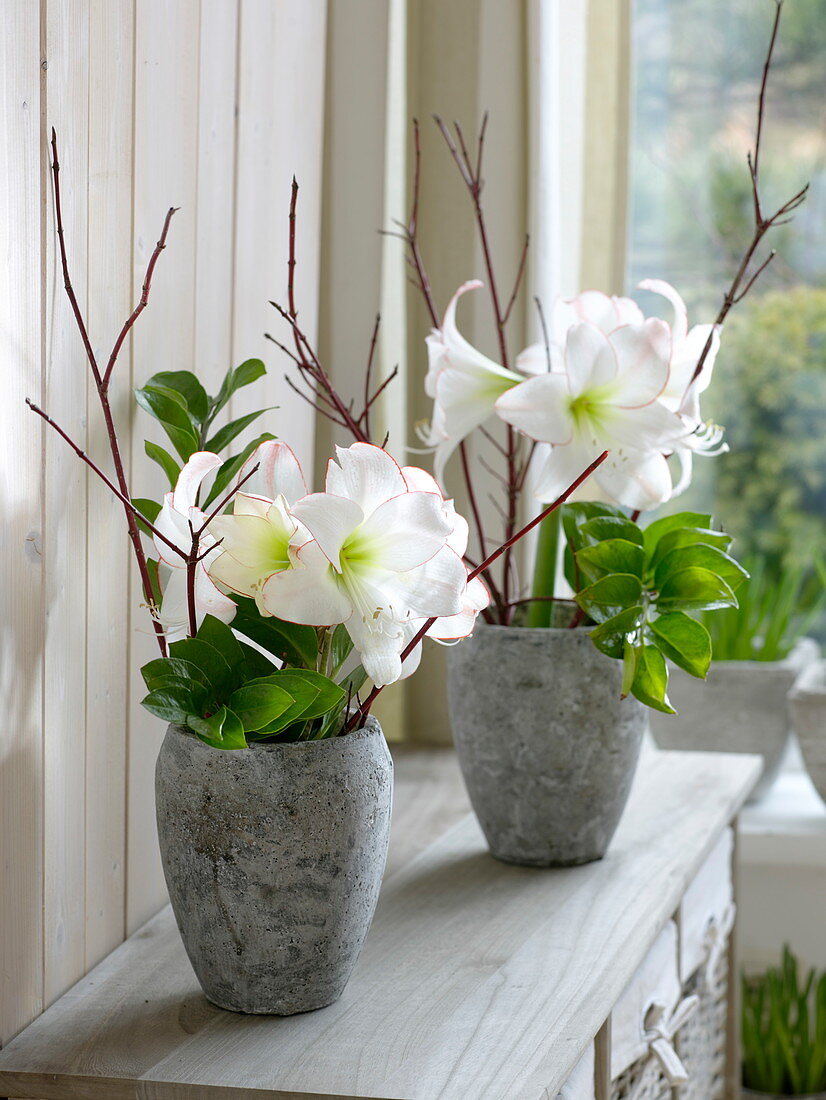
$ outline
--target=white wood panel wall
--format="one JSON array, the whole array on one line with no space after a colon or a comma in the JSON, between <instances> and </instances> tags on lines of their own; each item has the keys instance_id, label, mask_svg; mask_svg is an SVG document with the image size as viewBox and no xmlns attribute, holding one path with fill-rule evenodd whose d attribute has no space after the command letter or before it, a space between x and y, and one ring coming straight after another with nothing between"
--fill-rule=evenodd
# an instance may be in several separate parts
<instances>
[{"instance_id":1,"label":"white wood panel wall","mask_svg":"<svg viewBox=\"0 0 826 1100\"><path fill-rule=\"evenodd\" d=\"M4 386L0 409L0 506L2 513L0 799L0 1042L6 1041L165 901L155 834L151 773L163 727L140 709L138 668L154 646L129 559L121 508L23 405L26 395L39 401L107 466L107 446L80 344L63 291L55 236L47 139L52 124L58 130L66 234L73 281L96 351L105 354L137 295L167 207L180 206L156 273L150 305L120 357L114 400L136 496L162 492L160 473L142 454L149 421L134 418L130 390L159 369L196 369L210 387L230 364L260 354L271 372L251 401L280 406L268 426L277 433L283 423L308 465L313 453L313 415L285 390L281 366L261 336L274 323L267 299L285 294L288 189L294 171L301 184L299 286L303 325L313 333L317 315L326 0L4 0L0 14L0 264L0 354Z\"/></svg>"}]
</instances>

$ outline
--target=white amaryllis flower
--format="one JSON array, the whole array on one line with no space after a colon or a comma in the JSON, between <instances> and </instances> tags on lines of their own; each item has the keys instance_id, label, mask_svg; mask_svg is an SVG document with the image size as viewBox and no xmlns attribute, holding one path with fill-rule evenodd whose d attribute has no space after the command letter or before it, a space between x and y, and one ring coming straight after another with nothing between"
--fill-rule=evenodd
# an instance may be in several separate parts
<instances>
[{"instance_id":1,"label":"white amaryllis flower","mask_svg":"<svg viewBox=\"0 0 826 1100\"><path fill-rule=\"evenodd\" d=\"M412 490L404 472L383 449L359 442L346 449L337 448L337 461L329 461L324 492L305 496L290 509L313 537L296 551L293 567L272 574L261 587L261 600L268 613L293 622L322 626L344 622L367 673L378 687L396 681L402 673L400 654L411 637L411 622L435 616L459 616L465 609L468 574L459 554L447 544L457 525L439 492Z\"/></svg>"},{"instance_id":2,"label":"white amaryllis flower","mask_svg":"<svg viewBox=\"0 0 826 1100\"><path fill-rule=\"evenodd\" d=\"M610 451L608 458L592 476L602 497L633 509L648 509L670 498L672 482L665 454L672 452L676 443L687 431L682 419L658 400L668 383L671 342L668 325L655 318L642 323L622 325L607 336L591 322L579 322L568 329L562 370L533 376L497 399L496 412L508 423L534 439L553 445L536 482L536 495L543 501L558 497L603 450Z\"/></svg>"},{"instance_id":3,"label":"white amaryllis flower","mask_svg":"<svg viewBox=\"0 0 826 1100\"><path fill-rule=\"evenodd\" d=\"M257 464L258 469L234 497L233 514L216 517L210 525L210 532L222 542L219 553L210 566L210 577L237 594L254 598L260 612L267 613L262 597L262 587L272 574L292 567L294 551L311 537L289 511L297 500L307 495L307 488L300 465L291 448L284 443L269 441L261 444L253 453L239 473L239 480Z\"/></svg>"},{"instance_id":4,"label":"white amaryllis flower","mask_svg":"<svg viewBox=\"0 0 826 1100\"><path fill-rule=\"evenodd\" d=\"M680 467L680 477L672 492L672 496L677 496L687 488L691 481L694 454L712 457L728 451L729 447L723 440L723 430L718 426L704 423L700 411L700 395L709 385L720 344L720 327L712 324L700 324L689 327L685 303L674 287L662 280L651 279L640 282L639 288L658 294L670 302L674 310L669 380L659 400L668 408L680 414L688 430L675 446L674 455ZM710 337L711 343L700 373L695 380L694 375L697 364Z\"/></svg>"},{"instance_id":5,"label":"white amaryllis flower","mask_svg":"<svg viewBox=\"0 0 826 1100\"><path fill-rule=\"evenodd\" d=\"M190 551L192 540L191 525L197 532L205 522L206 514L195 505L202 480L222 464L221 458L211 452L195 452L182 469L174 490L165 495L162 508L154 524L161 534L186 554ZM188 579L186 561L155 536L162 592L162 604L159 618L168 641L172 642L185 638L189 629ZM209 551L196 566L194 591L197 626L208 613L226 623L232 622L236 611L236 604L216 586L207 571L221 551L218 547L210 551L216 540L211 527L200 536L199 554Z\"/></svg>"},{"instance_id":6,"label":"white amaryllis flower","mask_svg":"<svg viewBox=\"0 0 826 1100\"><path fill-rule=\"evenodd\" d=\"M442 485L445 464L455 449L476 428L483 424L493 415L495 402L500 395L522 380L521 376L500 366L477 350L459 333L456 322L456 309L459 298L466 292L484 286L477 279L465 283L457 290L446 309L440 329L434 329L426 339L429 363L424 390L434 401L432 420L427 430L422 433L423 442L435 448L434 467L437 481Z\"/></svg>"}]
</instances>

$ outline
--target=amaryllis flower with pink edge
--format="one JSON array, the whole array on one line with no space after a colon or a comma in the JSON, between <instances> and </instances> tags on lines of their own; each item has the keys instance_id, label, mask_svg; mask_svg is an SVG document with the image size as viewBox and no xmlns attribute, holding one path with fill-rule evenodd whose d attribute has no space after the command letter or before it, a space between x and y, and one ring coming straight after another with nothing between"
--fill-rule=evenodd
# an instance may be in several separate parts
<instances>
[{"instance_id":1,"label":"amaryllis flower with pink edge","mask_svg":"<svg viewBox=\"0 0 826 1100\"><path fill-rule=\"evenodd\" d=\"M452 298L445 312L440 330L435 328L426 339L429 363L424 390L434 401L432 419L427 429L420 433L424 444L435 448L434 468L437 481L442 484L446 462L464 439L493 416L497 398L522 380L522 376L499 365L472 346L459 332L456 322L456 308L460 297L468 291L483 287L481 281L473 280L462 284Z\"/></svg>"},{"instance_id":2,"label":"amaryllis flower with pink edge","mask_svg":"<svg viewBox=\"0 0 826 1100\"><path fill-rule=\"evenodd\" d=\"M272 573L260 586L260 603L268 614L293 622L324 627L344 623L368 675L378 687L396 681L402 674L401 653L412 636L410 626L415 620L466 615L468 602L480 602L476 588L468 598L467 570L459 553L450 544L451 537L466 543L467 529L430 478L426 490L419 488L421 477L408 467L405 473L384 449L358 442L345 449L337 447L336 460L329 461L324 492L304 496L291 506L290 515L307 529L309 539L291 554L291 567Z\"/></svg>"},{"instance_id":3,"label":"amaryllis flower with pink edge","mask_svg":"<svg viewBox=\"0 0 826 1100\"><path fill-rule=\"evenodd\" d=\"M501 418L533 439L552 445L538 476L535 490L539 500L554 500L606 449L610 454L584 488L592 500L595 486L601 498L634 509L648 509L670 498L672 483L666 456L687 430L681 418L658 400L668 382L671 347L670 330L664 322L654 319L642 323L621 325L608 336L591 322L579 322L568 329L562 370L537 375L511 389L497 400L496 411Z\"/></svg>"}]
</instances>

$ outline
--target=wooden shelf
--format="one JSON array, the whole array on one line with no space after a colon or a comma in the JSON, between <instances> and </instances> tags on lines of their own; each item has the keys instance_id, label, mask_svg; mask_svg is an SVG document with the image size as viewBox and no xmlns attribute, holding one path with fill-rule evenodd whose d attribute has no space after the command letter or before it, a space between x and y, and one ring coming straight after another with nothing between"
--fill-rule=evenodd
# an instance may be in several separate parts
<instances>
[{"instance_id":1,"label":"wooden shelf","mask_svg":"<svg viewBox=\"0 0 826 1100\"><path fill-rule=\"evenodd\" d=\"M338 1004L297 1018L247 1017L214 1009L200 992L168 908L147 924L0 1052L0 1094L14 1097L104 1100L248 1100L320 1097L451 1098L554 1097L667 920L723 827L735 817L760 770L756 758L723 754L653 753L642 761L626 812L607 858L585 867L552 871L507 866L492 859L466 803L451 753L400 754L391 858L374 924L351 982Z\"/></svg>"}]
</instances>

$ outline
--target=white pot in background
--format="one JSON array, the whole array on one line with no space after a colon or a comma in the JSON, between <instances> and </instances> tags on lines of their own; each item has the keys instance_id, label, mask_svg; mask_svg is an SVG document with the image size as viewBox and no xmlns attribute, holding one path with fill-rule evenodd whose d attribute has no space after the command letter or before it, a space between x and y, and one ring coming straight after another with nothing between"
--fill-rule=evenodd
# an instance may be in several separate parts
<instances>
[{"instance_id":1,"label":"white pot in background","mask_svg":"<svg viewBox=\"0 0 826 1100\"><path fill-rule=\"evenodd\" d=\"M650 711L651 729L657 745L665 749L754 753L763 756L764 772L750 800L759 799L770 787L777 775L790 735L787 696L800 672L819 657L819 647L813 639L803 637L783 661L713 661L706 681L693 678L679 668L671 667L668 694L678 715L668 715Z\"/></svg>"},{"instance_id":2,"label":"white pot in background","mask_svg":"<svg viewBox=\"0 0 826 1100\"><path fill-rule=\"evenodd\" d=\"M805 764L811 779L821 798L826 802L826 660L817 660L805 667L800 673L789 695L789 701L793 725L797 734Z\"/></svg>"}]
</instances>

